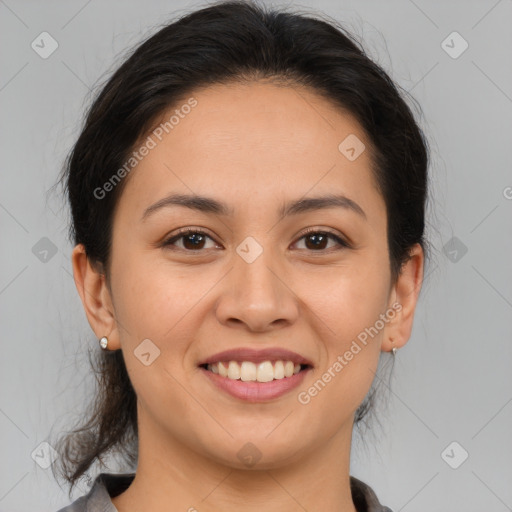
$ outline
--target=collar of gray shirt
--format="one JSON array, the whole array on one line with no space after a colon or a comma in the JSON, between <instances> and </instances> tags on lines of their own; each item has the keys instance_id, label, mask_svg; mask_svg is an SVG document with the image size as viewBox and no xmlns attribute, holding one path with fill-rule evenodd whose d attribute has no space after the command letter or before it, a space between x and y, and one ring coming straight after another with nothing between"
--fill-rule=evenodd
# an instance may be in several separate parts
<instances>
[{"instance_id":1,"label":"collar of gray shirt","mask_svg":"<svg viewBox=\"0 0 512 512\"><path fill-rule=\"evenodd\" d=\"M91 488L87 494L79 498L71 504L56 512L118 512L110 499L119 495L129 487L135 476L135 473L112 474L113 473L101 473L96 478ZM358 512L393 512L389 508L381 505L374 491L365 483L351 476L350 481L353 502Z\"/></svg>"}]
</instances>

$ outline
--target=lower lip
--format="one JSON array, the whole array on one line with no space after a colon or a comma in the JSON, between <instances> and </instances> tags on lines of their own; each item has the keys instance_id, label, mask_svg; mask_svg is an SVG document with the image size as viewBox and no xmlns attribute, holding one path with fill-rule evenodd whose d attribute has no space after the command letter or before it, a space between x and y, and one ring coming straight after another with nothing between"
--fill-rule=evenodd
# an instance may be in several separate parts
<instances>
[{"instance_id":1,"label":"lower lip","mask_svg":"<svg viewBox=\"0 0 512 512\"><path fill-rule=\"evenodd\" d=\"M263 383L251 381L234 380L218 375L200 366L200 368L212 382L219 388L234 397L250 402L263 402L278 398L301 384L306 374L312 368L307 368L292 376Z\"/></svg>"}]
</instances>

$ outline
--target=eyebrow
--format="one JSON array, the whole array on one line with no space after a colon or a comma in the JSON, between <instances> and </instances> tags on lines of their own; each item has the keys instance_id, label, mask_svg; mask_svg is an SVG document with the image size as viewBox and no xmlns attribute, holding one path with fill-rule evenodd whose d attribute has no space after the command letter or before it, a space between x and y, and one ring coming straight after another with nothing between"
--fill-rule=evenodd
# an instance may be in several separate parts
<instances>
[{"instance_id":1,"label":"eyebrow","mask_svg":"<svg viewBox=\"0 0 512 512\"><path fill-rule=\"evenodd\" d=\"M144 212L140 221L146 220L152 214L161 209L176 206L182 206L200 212L226 216L233 216L234 210L224 203L220 202L215 199L203 196L190 194L171 194L148 207ZM282 217L304 213L306 212L338 207L354 212L365 219L367 219L365 212L356 202L343 195L326 195L324 196L300 199L286 203L281 207L278 213Z\"/></svg>"}]
</instances>

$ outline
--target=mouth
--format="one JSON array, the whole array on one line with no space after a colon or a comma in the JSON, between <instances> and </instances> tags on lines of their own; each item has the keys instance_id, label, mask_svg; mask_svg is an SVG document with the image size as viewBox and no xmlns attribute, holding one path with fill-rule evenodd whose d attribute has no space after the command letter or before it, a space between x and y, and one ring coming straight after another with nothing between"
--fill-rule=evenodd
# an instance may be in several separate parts
<instances>
[{"instance_id":1,"label":"mouth","mask_svg":"<svg viewBox=\"0 0 512 512\"><path fill-rule=\"evenodd\" d=\"M209 357L197 364L201 371L216 390L220 390L238 399L250 402L267 402L280 397L299 385L314 366L310 361L292 351L277 348L264 350L244 349L236 349L222 352Z\"/></svg>"},{"instance_id":2,"label":"mouth","mask_svg":"<svg viewBox=\"0 0 512 512\"><path fill-rule=\"evenodd\" d=\"M232 361L221 361L214 363L206 363L198 365L200 368L224 378L231 380L239 380L245 382L252 382L265 383L277 380L288 379L304 371L313 368L308 364L299 364L289 360L279 360L275 361L267 360L257 364L251 361Z\"/></svg>"}]
</instances>

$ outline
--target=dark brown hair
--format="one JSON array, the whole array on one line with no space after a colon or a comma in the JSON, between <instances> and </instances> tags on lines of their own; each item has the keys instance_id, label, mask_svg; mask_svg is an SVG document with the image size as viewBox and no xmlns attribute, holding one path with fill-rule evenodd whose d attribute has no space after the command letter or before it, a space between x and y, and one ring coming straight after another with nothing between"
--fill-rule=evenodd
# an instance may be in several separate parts
<instances>
[{"instance_id":1,"label":"dark brown hair","mask_svg":"<svg viewBox=\"0 0 512 512\"><path fill-rule=\"evenodd\" d=\"M385 71L369 58L360 44L340 26L313 16L278 10L247 1L217 2L188 14L165 26L137 47L104 85L87 113L83 128L66 161L59 183L63 183L71 208L70 240L75 244L83 244L90 261L101 269L109 283L113 212L126 182L126 178L101 200L95 197L94 190L106 183L123 164L139 140L151 129L158 118L180 99L202 87L214 84L261 79L305 87L326 98L334 105L353 115L363 128L370 144L375 181L385 201L388 221L388 241L392 278L396 279L414 244L419 243L425 251L424 229L427 188L428 147L423 134L397 87ZM60 471L72 488L93 463L110 452L119 452L132 467L138 461L136 396L125 367L122 351L103 352L99 348L91 364L97 376L98 388L86 422L58 442ZM356 413L355 422L359 423L371 408L375 391L373 387Z\"/></svg>"}]
</instances>

